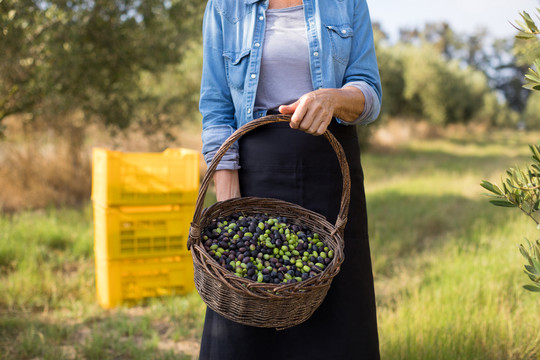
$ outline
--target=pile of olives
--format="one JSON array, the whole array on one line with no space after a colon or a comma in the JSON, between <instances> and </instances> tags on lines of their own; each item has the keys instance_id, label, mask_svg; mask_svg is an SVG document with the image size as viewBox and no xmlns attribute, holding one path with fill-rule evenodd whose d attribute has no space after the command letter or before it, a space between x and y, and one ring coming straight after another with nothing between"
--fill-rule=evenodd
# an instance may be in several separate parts
<instances>
[{"instance_id":1,"label":"pile of olives","mask_svg":"<svg viewBox=\"0 0 540 360\"><path fill-rule=\"evenodd\" d=\"M323 271L333 259L334 253L319 238L318 234L312 232L308 227L287 223L287 217L271 217L266 214L258 214L250 216L235 213L231 215L213 220L202 232L203 243L206 250L220 265L241 277L250 279L259 283L271 283L276 284L300 282L315 276Z\"/></svg>"}]
</instances>

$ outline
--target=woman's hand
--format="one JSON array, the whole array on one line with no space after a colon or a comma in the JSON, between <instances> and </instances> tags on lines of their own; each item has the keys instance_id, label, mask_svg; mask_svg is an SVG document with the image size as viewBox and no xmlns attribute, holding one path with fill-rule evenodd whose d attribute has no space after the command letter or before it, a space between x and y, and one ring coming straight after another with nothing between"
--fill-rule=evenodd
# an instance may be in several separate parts
<instances>
[{"instance_id":1,"label":"woman's hand","mask_svg":"<svg viewBox=\"0 0 540 360\"><path fill-rule=\"evenodd\" d=\"M233 198L239 197L241 196L240 191L239 181L238 174L238 170L217 170L214 174L214 182L216 190L216 195L217 201L222 201Z\"/></svg>"},{"instance_id":2,"label":"woman's hand","mask_svg":"<svg viewBox=\"0 0 540 360\"><path fill-rule=\"evenodd\" d=\"M347 122L351 122L357 119L364 109L365 98L361 90L353 86L337 89L321 89L313 91L304 95L291 105L281 105L278 110L283 114L292 114L290 124L291 128L299 129L313 135L321 135L325 132L333 117L335 116Z\"/></svg>"}]
</instances>

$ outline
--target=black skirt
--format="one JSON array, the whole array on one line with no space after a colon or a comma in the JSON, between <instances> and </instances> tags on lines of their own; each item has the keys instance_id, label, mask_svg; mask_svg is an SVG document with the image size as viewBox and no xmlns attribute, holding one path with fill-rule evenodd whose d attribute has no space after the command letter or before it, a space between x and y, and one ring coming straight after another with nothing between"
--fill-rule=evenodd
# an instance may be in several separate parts
<instances>
[{"instance_id":1,"label":"black skirt","mask_svg":"<svg viewBox=\"0 0 540 360\"><path fill-rule=\"evenodd\" d=\"M351 189L350 208L345 233L345 259L340 272L334 279L326 298L309 320L292 328L279 331L272 329L249 327L228 320L207 308L201 344L200 360L242 360L246 359L299 360L318 360L379 359L379 350L373 280L368 239L366 205L358 141L355 126L344 126L333 122L329 129L340 142L345 150L351 173ZM260 127L246 134L239 140L240 150L240 187L243 196L271 197L295 203L324 215L331 223L335 223L339 208L342 189L342 178L337 157L327 140L321 136L317 137L290 128L287 123L277 123Z\"/></svg>"}]
</instances>

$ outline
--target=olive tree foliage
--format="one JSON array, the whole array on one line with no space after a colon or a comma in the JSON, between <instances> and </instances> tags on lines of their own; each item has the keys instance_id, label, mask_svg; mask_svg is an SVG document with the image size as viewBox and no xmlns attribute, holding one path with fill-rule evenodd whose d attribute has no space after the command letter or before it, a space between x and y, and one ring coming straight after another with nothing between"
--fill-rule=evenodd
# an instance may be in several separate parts
<instances>
[{"instance_id":1,"label":"olive tree foliage","mask_svg":"<svg viewBox=\"0 0 540 360\"><path fill-rule=\"evenodd\" d=\"M133 120L150 121L159 120L156 114L166 115L170 108L163 104L163 95L145 87L151 77L155 77L154 83L159 83L159 77L180 64L184 53L199 38L204 2L195 0L0 0L0 121L13 114L25 114L28 119L43 117L54 123L65 115L82 111L84 122L95 120L121 128L127 127ZM144 115L144 108L155 108L155 113ZM178 98L169 100L182 102L186 99Z\"/></svg>"},{"instance_id":2,"label":"olive tree foliage","mask_svg":"<svg viewBox=\"0 0 540 360\"><path fill-rule=\"evenodd\" d=\"M448 25L427 24L424 31L401 31L400 41L392 45L385 43L384 33L375 26L376 47L384 95L381 112L383 117L405 116L415 119L424 119L434 124L442 126L455 123L468 123L476 121L486 122L493 125L508 124L517 121L505 104L500 102L489 84L489 80L483 71L467 63L456 55L458 51L463 51L471 61L478 58L474 49L462 50L470 46L460 42Z\"/></svg>"},{"instance_id":3,"label":"olive tree foliage","mask_svg":"<svg viewBox=\"0 0 540 360\"><path fill-rule=\"evenodd\" d=\"M480 185L490 192L492 198L490 202L494 205L504 207L517 208L533 221L540 231L540 146L529 145L532 155L533 163L525 169L513 168L506 171L507 178L500 185L484 180ZM540 292L540 237L534 242L525 239L526 245L521 244L519 248L526 261L525 272L534 285L526 285L525 288L531 291ZM517 21L519 33L516 38L526 40L537 40L540 30L527 12L521 12L522 21ZM526 80L524 87L529 90L540 91L540 57L532 61L534 62L525 76ZM540 15L540 9L537 10Z\"/></svg>"}]
</instances>

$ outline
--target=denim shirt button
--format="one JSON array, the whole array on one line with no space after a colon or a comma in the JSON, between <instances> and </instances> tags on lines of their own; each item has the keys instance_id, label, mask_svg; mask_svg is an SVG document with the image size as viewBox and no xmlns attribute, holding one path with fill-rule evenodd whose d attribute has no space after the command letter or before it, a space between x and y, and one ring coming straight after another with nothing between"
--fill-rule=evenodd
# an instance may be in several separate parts
<instances>
[{"instance_id":1,"label":"denim shirt button","mask_svg":"<svg viewBox=\"0 0 540 360\"><path fill-rule=\"evenodd\" d=\"M250 78L251 77L253 79L257 78L256 77L256 74L251 74Z\"/></svg>"},{"instance_id":2,"label":"denim shirt button","mask_svg":"<svg viewBox=\"0 0 540 360\"><path fill-rule=\"evenodd\" d=\"M258 42L253 45L256 47L260 47L260 42L259 44Z\"/></svg>"},{"instance_id":3,"label":"denim shirt button","mask_svg":"<svg viewBox=\"0 0 540 360\"><path fill-rule=\"evenodd\" d=\"M247 109L247 113L250 114L251 114L251 109L249 109L251 108Z\"/></svg>"},{"instance_id":4,"label":"denim shirt button","mask_svg":"<svg viewBox=\"0 0 540 360\"><path fill-rule=\"evenodd\" d=\"M260 21L264 20L264 16L259 16L259 20L262 20Z\"/></svg>"},{"instance_id":5,"label":"denim shirt button","mask_svg":"<svg viewBox=\"0 0 540 360\"><path fill-rule=\"evenodd\" d=\"M316 57L320 56L318 55L320 54L316 51L312 54Z\"/></svg>"}]
</instances>

